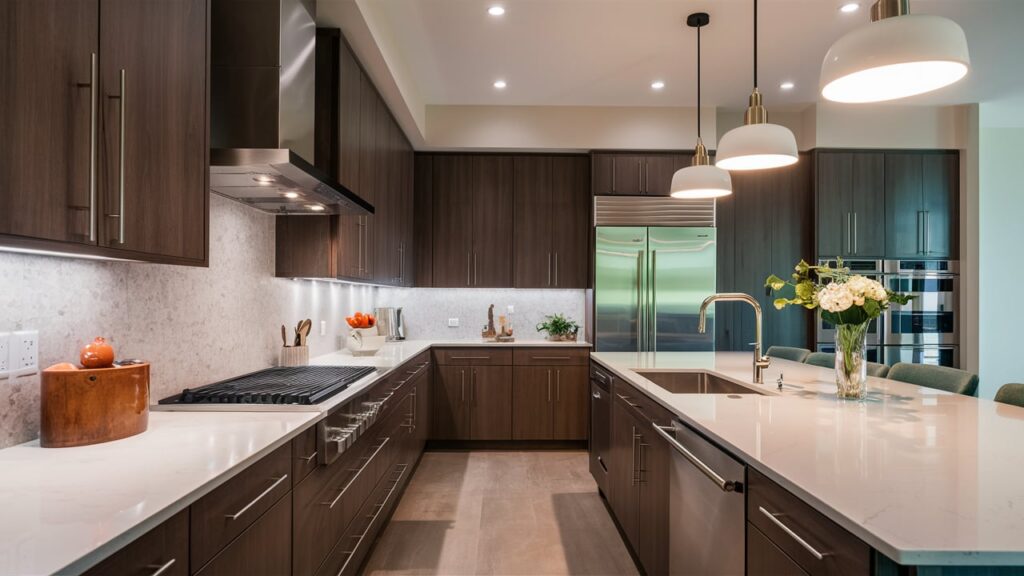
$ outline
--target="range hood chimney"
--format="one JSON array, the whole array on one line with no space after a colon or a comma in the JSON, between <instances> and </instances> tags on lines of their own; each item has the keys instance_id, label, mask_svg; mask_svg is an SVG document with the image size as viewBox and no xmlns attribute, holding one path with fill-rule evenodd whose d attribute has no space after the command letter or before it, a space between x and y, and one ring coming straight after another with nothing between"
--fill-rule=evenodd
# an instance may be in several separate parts
<instances>
[{"instance_id":1,"label":"range hood chimney","mask_svg":"<svg viewBox=\"0 0 1024 576\"><path fill-rule=\"evenodd\" d=\"M211 118L210 187L213 192L235 199L265 211L281 214L373 214L373 206L306 160L314 158L315 46L316 39L315 0L213 0L211 7Z\"/></svg>"}]
</instances>

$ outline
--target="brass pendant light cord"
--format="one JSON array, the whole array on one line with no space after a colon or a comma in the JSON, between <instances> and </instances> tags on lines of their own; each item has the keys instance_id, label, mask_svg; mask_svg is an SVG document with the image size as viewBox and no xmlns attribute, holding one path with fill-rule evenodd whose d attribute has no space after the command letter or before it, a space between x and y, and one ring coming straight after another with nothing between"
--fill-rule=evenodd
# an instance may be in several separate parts
<instances>
[{"instance_id":1,"label":"brass pendant light cord","mask_svg":"<svg viewBox=\"0 0 1024 576\"><path fill-rule=\"evenodd\" d=\"M758 0L753 0L753 80L753 86L756 91L758 87Z\"/></svg>"},{"instance_id":2,"label":"brass pendant light cord","mask_svg":"<svg viewBox=\"0 0 1024 576\"><path fill-rule=\"evenodd\" d=\"M698 141L701 141L701 39L700 41L701 26L697 26L697 31L697 123Z\"/></svg>"}]
</instances>

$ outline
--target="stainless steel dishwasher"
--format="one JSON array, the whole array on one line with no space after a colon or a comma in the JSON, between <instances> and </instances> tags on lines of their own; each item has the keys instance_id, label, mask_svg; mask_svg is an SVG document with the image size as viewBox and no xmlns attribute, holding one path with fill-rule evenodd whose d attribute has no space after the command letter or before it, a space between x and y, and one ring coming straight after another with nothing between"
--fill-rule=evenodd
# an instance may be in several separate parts
<instances>
[{"instance_id":1,"label":"stainless steel dishwasher","mask_svg":"<svg viewBox=\"0 0 1024 576\"><path fill-rule=\"evenodd\" d=\"M716 576L733 576L744 574L745 540L745 466L728 454L679 421L673 421L671 427L654 425L655 429L673 449L670 469L669 516L669 571L673 575Z\"/></svg>"}]
</instances>

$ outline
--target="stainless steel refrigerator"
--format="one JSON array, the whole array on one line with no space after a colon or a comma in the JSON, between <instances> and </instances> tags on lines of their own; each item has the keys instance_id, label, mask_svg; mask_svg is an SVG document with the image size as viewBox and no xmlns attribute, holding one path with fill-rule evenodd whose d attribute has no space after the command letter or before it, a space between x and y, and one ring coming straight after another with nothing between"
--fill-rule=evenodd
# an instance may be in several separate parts
<instances>
[{"instance_id":1,"label":"stainless steel refrigerator","mask_svg":"<svg viewBox=\"0 0 1024 576\"><path fill-rule=\"evenodd\" d=\"M708 296L716 292L716 229L712 227L619 227L597 226L596 231L595 256L595 351L710 351L714 349L714 327L713 308L708 310L707 332L701 335L697 330L700 304Z\"/></svg>"}]
</instances>

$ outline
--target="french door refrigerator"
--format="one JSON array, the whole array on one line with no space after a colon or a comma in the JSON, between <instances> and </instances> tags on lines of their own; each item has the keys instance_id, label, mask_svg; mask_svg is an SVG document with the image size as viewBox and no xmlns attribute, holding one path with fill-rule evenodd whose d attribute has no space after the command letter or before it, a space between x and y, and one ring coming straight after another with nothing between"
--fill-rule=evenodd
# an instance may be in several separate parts
<instances>
[{"instance_id":1,"label":"french door refrigerator","mask_svg":"<svg viewBox=\"0 0 1024 576\"><path fill-rule=\"evenodd\" d=\"M699 308L704 298L716 292L716 229L712 227L621 227L597 226L596 231L595 254L595 350L607 352L668 351L714 351L714 329L713 308L708 309L706 334L698 333Z\"/></svg>"}]
</instances>

